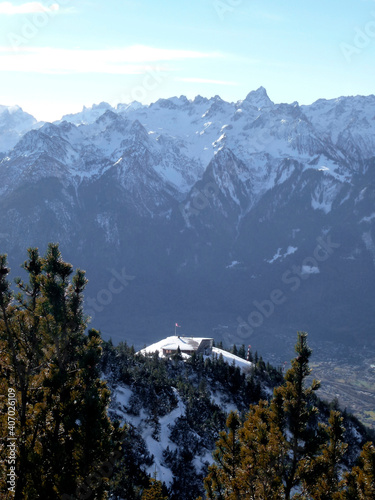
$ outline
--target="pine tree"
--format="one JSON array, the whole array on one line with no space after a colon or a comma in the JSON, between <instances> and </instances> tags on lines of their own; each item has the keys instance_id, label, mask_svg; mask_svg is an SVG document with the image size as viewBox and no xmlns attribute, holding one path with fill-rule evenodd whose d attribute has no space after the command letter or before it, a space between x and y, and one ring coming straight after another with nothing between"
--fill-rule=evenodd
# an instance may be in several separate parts
<instances>
[{"instance_id":1,"label":"pine tree","mask_svg":"<svg viewBox=\"0 0 375 500\"><path fill-rule=\"evenodd\" d=\"M241 445L239 439L239 430L241 422L237 413L231 412L228 417L226 424L229 432L221 431L219 439L216 444L216 449L213 455L215 463L209 467L209 473L204 482L208 500L218 499L221 500L241 500L240 490L238 482L238 473L241 462Z\"/></svg>"},{"instance_id":2,"label":"pine tree","mask_svg":"<svg viewBox=\"0 0 375 500\"><path fill-rule=\"evenodd\" d=\"M109 392L104 382L100 380L101 337L94 329L85 335L86 322L83 311L83 292L87 282L83 271L77 270L72 278L73 270L71 265L63 261L58 246L50 243L45 257L41 259L37 249L28 249L29 259L22 265L28 276L28 282L17 279L18 295L12 292L7 278L9 273L5 256L0 256L0 332L2 373L1 390L13 388L16 394L17 428L18 451L17 455L15 499L54 498L71 498L81 491L90 492L91 498L100 499L106 497L107 481L111 466L107 463L118 450L119 429L113 427L107 415Z\"/></svg>"},{"instance_id":3,"label":"pine tree","mask_svg":"<svg viewBox=\"0 0 375 500\"><path fill-rule=\"evenodd\" d=\"M289 499L293 488L301 483L301 463L307 457L316 457L320 442L318 438L317 411L314 405L315 393L320 384L314 380L311 386L306 386L306 378L310 372L308 363L311 351L307 345L307 334L299 332L296 347L297 356L292 362L292 366L285 376L284 384L274 390L274 397L271 403L262 402L251 407L243 426L234 413L227 422L228 432L222 433L214 455L215 463L209 470L209 474L205 481L208 499L231 499L244 498L261 500L282 498ZM256 353L255 358L262 362Z\"/></svg>"},{"instance_id":4,"label":"pine tree","mask_svg":"<svg viewBox=\"0 0 375 500\"><path fill-rule=\"evenodd\" d=\"M289 500L292 488L299 484L300 478L298 473L299 463L305 455L316 453L319 443L316 438L318 409L314 406L315 397L314 393L321 386L315 379L310 386L306 388L306 379L310 373L309 362L311 351L307 344L307 334L299 332L295 348L297 355L292 361L292 365L285 375L285 381L283 385L275 389L271 407L275 417L275 422L282 433L289 451L284 455L283 466L283 480L285 488L285 498Z\"/></svg>"},{"instance_id":5,"label":"pine tree","mask_svg":"<svg viewBox=\"0 0 375 500\"><path fill-rule=\"evenodd\" d=\"M202 491L202 477L198 474L193 461L195 457L189 447L184 446L176 452L171 468L173 475L173 480L168 491L170 500L191 500L196 498Z\"/></svg>"},{"instance_id":6,"label":"pine tree","mask_svg":"<svg viewBox=\"0 0 375 500\"><path fill-rule=\"evenodd\" d=\"M242 460L240 469L238 472L238 482L240 486L241 498L246 498L250 500L275 500L281 498L284 490L282 479L282 459L286 451L286 447L283 436L273 420L273 415L268 402L260 401L258 405L252 406L243 426L239 432L239 438L242 446L241 453Z\"/></svg>"},{"instance_id":7,"label":"pine tree","mask_svg":"<svg viewBox=\"0 0 375 500\"><path fill-rule=\"evenodd\" d=\"M321 453L317 456L312 458L308 457L301 461L299 468L299 474L302 478L303 492L309 495L309 498L316 500L338 500L342 498L343 486L340 477L342 459L346 451L347 447L343 440L344 431L343 424L343 418L338 411L331 411L328 425L321 425L329 440L320 446Z\"/></svg>"},{"instance_id":8,"label":"pine tree","mask_svg":"<svg viewBox=\"0 0 375 500\"><path fill-rule=\"evenodd\" d=\"M115 463L113 473L110 479L110 487L111 499L116 500L124 499L129 500L139 500L141 496L141 492L150 486L150 478L144 470L154 464L154 458L149 453L145 442L135 427L130 424L123 435L121 446L121 453L118 453L118 458Z\"/></svg>"},{"instance_id":9,"label":"pine tree","mask_svg":"<svg viewBox=\"0 0 375 500\"><path fill-rule=\"evenodd\" d=\"M244 359L246 359L246 355L245 346L246 345L242 344L239 349L238 352L238 356Z\"/></svg>"},{"instance_id":10,"label":"pine tree","mask_svg":"<svg viewBox=\"0 0 375 500\"><path fill-rule=\"evenodd\" d=\"M168 497L163 495L163 486L161 482L153 478L151 478L150 482L150 486L146 489L144 491L142 495L141 500L168 500Z\"/></svg>"},{"instance_id":11,"label":"pine tree","mask_svg":"<svg viewBox=\"0 0 375 500\"><path fill-rule=\"evenodd\" d=\"M345 500L350 500L355 499L360 500L371 499L375 498L375 446L373 442L369 442L364 445L359 458L359 465L355 466L351 472L352 473L347 474L345 479L346 487L346 493L341 497Z\"/></svg>"}]
</instances>

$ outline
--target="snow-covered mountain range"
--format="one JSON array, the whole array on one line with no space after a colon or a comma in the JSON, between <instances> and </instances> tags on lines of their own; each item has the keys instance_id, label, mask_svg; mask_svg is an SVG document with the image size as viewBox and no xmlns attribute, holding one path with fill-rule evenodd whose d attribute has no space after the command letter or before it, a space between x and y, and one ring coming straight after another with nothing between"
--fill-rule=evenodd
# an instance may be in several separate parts
<instances>
[{"instance_id":1,"label":"snow-covered mountain range","mask_svg":"<svg viewBox=\"0 0 375 500\"><path fill-rule=\"evenodd\" d=\"M375 188L375 96L342 97L331 101L322 99L309 106L273 103L262 86L234 104L217 97L188 99L183 96L160 100L150 105L120 104L115 108L104 102L53 123L39 123L19 108L0 107L0 208L0 249L18 264L24 260L26 246L37 245L43 249L48 241L59 241L64 254L89 272L89 312L104 332L116 339L127 337L139 346L161 335L179 317L189 329L189 334L220 335L231 341L267 343L276 350L275 337L294 335L297 329L309 330L312 338L373 345L375 281ZM133 277L114 291L111 278L124 272Z\"/></svg>"}]
</instances>

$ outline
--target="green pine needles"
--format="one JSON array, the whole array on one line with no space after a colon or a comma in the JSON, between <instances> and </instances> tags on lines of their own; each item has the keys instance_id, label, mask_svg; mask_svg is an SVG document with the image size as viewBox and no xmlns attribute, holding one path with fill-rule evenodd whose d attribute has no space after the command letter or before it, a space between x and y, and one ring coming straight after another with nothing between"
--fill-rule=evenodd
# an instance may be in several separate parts
<instances>
[{"instance_id":1,"label":"green pine needles","mask_svg":"<svg viewBox=\"0 0 375 500\"><path fill-rule=\"evenodd\" d=\"M343 440L344 432L342 415L337 411L332 411L327 425L320 423L315 392L319 387L319 382L313 380L311 384L307 384L307 378L310 373L309 362L311 351L307 344L307 333L298 333L296 348L296 356L286 374L282 385L274 389L274 396L271 402L263 401L251 406L244 423L235 412L230 414L227 421L227 430L221 433L214 454L214 464L209 467L209 473L204 482L207 500L277 500L281 499L310 500L347 500L375 498L375 446L370 442L364 445L358 464L349 472L344 470L342 461L348 446Z\"/></svg>"},{"instance_id":2,"label":"green pine needles","mask_svg":"<svg viewBox=\"0 0 375 500\"><path fill-rule=\"evenodd\" d=\"M49 244L45 257L41 258L36 248L28 249L28 260L22 265L28 276L27 281L16 279L18 293L13 293L8 279L9 269L5 255L0 256L0 359L1 369L0 390L1 398L6 401L9 390L15 392L15 433L16 441L15 480L12 490L7 480L9 466L6 445L1 448L1 468L0 489L17 500L32 499L90 498L95 499L107 498L107 486L114 455L119 448L120 431L111 424L106 411L110 395L105 383L100 378L101 339L98 331L92 330L86 336L85 331L87 324L83 311L83 292L87 282L84 271L78 270L73 274L72 265L63 261L58 245ZM1 435L3 444L7 444L7 405L1 404Z\"/></svg>"}]
</instances>

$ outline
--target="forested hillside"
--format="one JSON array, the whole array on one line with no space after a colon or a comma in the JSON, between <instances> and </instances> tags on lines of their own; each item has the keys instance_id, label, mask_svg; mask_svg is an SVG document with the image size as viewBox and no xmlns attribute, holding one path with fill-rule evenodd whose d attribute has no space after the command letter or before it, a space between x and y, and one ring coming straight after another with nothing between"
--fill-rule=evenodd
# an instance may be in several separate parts
<instances>
[{"instance_id":1,"label":"forested hillside","mask_svg":"<svg viewBox=\"0 0 375 500\"><path fill-rule=\"evenodd\" d=\"M210 499L332 499L372 499L375 491L375 449L368 431L353 417L339 411L336 404L319 401L315 393L320 383L308 383L310 350L305 333L298 333L295 358L284 376L255 353L247 370L226 362L222 356L208 357L193 354L187 361L179 352L169 358L139 354L125 343L103 342L100 332L87 329L87 318L84 313L85 274L63 260L58 245L50 244L43 258L36 249L29 249L28 258L22 266L27 279L16 279L17 293L12 291L6 255L0 256L0 329L1 467L0 488L5 498L26 499L50 499L195 500L199 497ZM244 356L244 346L231 349Z\"/></svg>"},{"instance_id":2,"label":"forested hillside","mask_svg":"<svg viewBox=\"0 0 375 500\"><path fill-rule=\"evenodd\" d=\"M256 354L248 374L218 358L213 360L194 355L187 361L177 354L168 359L159 358L158 353L146 356L136 354L133 348L123 344L114 347L111 342L104 343L103 372L112 393L112 400L109 412L112 419L118 419L129 426L135 445L130 453L127 465L118 468L116 499L138 499L148 477L136 475L133 464L138 464L144 472L163 483L164 496L171 500L194 500L200 495L209 499L251 499L292 498L291 492L304 491L305 495L297 498L334 498L314 496L312 485L325 470L330 459L337 460L332 469L334 475L350 469L355 464L362 446L373 437L356 418L338 409L337 402L323 402L314 394L320 383L307 384L306 378L310 372L308 362L311 352L307 345L305 334L299 334L297 346L297 355L285 377ZM346 486L337 480L337 491L345 491ZM334 459L332 459L330 439L335 442ZM130 486L129 477L140 480ZM375 457L375 449L369 448L370 457ZM235 352L245 353L242 346Z\"/></svg>"}]
</instances>

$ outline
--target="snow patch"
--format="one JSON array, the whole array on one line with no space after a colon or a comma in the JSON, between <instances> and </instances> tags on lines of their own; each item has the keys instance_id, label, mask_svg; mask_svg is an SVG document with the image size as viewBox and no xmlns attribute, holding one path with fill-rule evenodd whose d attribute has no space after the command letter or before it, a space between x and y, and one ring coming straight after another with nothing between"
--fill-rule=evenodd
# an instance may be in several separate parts
<instances>
[{"instance_id":1,"label":"snow patch","mask_svg":"<svg viewBox=\"0 0 375 500\"><path fill-rule=\"evenodd\" d=\"M233 364L241 369L245 371L249 371L252 366L252 363L224 350L214 347L212 349L212 357L216 358L220 357L221 354L223 358L228 364ZM209 357L211 356L205 356L205 358Z\"/></svg>"},{"instance_id":2,"label":"snow patch","mask_svg":"<svg viewBox=\"0 0 375 500\"><path fill-rule=\"evenodd\" d=\"M226 265L226 269L230 269L235 267L241 264L239 261L232 261L232 263L227 266Z\"/></svg>"},{"instance_id":3,"label":"snow patch","mask_svg":"<svg viewBox=\"0 0 375 500\"><path fill-rule=\"evenodd\" d=\"M371 222L374 218L375 220L375 212L373 213L369 216L363 217L360 221L360 223L365 222Z\"/></svg>"},{"instance_id":4,"label":"snow patch","mask_svg":"<svg viewBox=\"0 0 375 500\"><path fill-rule=\"evenodd\" d=\"M277 260L281 258L282 258L281 252L282 248L278 248L278 249L276 253L273 257L272 259L268 260L265 261L271 264Z\"/></svg>"},{"instance_id":5,"label":"snow patch","mask_svg":"<svg viewBox=\"0 0 375 500\"><path fill-rule=\"evenodd\" d=\"M369 231L362 233L362 239L365 245L367 250L372 254L373 258L374 265L375 267L375 244L374 242L370 231Z\"/></svg>"},{"instance_id":6,"label":"snow patch","mask_svg":"<svg viewBox=\"0 0 375 500\"><path fill-rule=\"evenodd\" d=\"M286 258L286 257L295 253L298 249L298 247L290 246L289 245L285 253L281 254L282 249L281 247L279 248L278 249L276 253L271 260L267 260L265 261L271 264L277 260L282 260Z\"/></svg>"},{"instance_id":7,"label":"snow patch","mask_svg":"<svg viewBox=\"0 0 375 500\"><path fill-rule=\"evenodd\" d=\"M288 246L288 248L286 252L283 256L283 258L288 257L286 256L291 255L295 253L298 249L298 247Z\"/></svg>"},{"instance_id":8,"label":"snow patch","mask_svg":"<svg viewBox=\"0 0 375 500\"><path fill-rule=\"evenodd\" d=\"M176 389L173 389L178 400L178 405L173 411L163 417L159 417L159 421L161 426L161 434L160 432L159 442L152 438L152 430L148 425L143 432L142 436L145 441L150 454L154 456L154 464L147 469L146 470L149 475L152 476L157 472L157 478L168 485L172 484L173 476L172 471L168 468L162 465L164 461L163 452L169 447L172 451L178 448L169 438L170 434L170 429L177 419L178 418L185 414L185 406L180 397Z\"/></svg>"},{"instance_id":9,"label":"snow patch","mask_svg":"<svg viewBox=\"0 0 375 500\"><path fill-rule=\"evenodd\" d=\"M326 215L331 211L333 203L340 189L340 187L334 179L330 178L326 178L324 182L320 183L315 189L311 196L311 205L313 209L318 210L322 210Z\"/></svg>"},{"instance_id":10,"label":"snow patch","mask_svg":"<svg viewBox=\"0 0 375 500\"><path fill-rule=\"evenodd\" d=\"M312 266L304 265L303 267L302 265L301 273L302 275L319 274L320 272L319 268L316 266Z\"/></svg>"}]
</instances>

